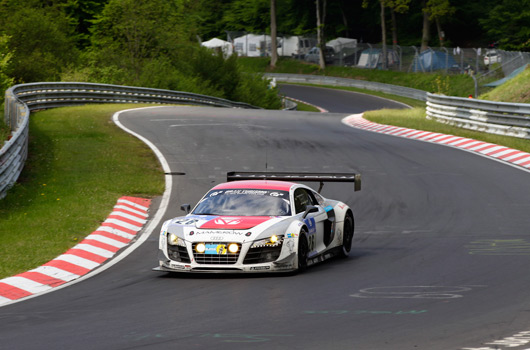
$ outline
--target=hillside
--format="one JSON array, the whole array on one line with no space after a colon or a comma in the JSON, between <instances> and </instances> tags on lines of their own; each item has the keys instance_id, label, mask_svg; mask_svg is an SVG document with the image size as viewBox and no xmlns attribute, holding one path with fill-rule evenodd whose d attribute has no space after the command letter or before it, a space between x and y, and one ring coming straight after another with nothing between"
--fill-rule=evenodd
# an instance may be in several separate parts
<instances>
[{"instance_id":1,"label":"hillside","mask_svg":"<svg viewBox=\"0 0 530 350\"><path fill-rule=\"evenodd\" d=\"M512 79L484 94L480 95L479 99L516 103L530 103L530 65L524 71Z\"/></svg>"}]
</instances>

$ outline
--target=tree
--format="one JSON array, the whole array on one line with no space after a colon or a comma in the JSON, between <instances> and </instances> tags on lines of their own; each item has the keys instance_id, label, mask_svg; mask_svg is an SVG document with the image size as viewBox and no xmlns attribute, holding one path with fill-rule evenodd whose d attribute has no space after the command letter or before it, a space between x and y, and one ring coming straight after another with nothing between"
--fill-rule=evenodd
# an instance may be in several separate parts
<instances>
[{"instance_id":1,"label":"tree","mask_svg":"<svg viewBox=\"0 0 530 350\"><path fill-rule=\"evenodd\" d=\"M429 9L427 6L427 1L429 0L422 0L422 7L423 21L421 45L420 51L424 51L428 49L430 37L430 14Z\"/></svg>"},{"instance_id":2,"label":"tree","mask_svg":"<svg viewBox=\"0 0 530 350\"><path fill-rule=\"evenodd\" d=\"M322 8L320 4L320 0L316 0L315 3L316 7L317 27L317 41L319 49L319 63L320 69L325 69L325 59L324 54L325 50L324 31L324 27L326 15L326 8L327 0L322 0Z\"/></svg>"},{"instance_id":3,"label":"tree","mask_svg":"<svg viewBox=\"0 0 530 350\"><path fill-rule=\"evenodd\" d=\"M392 34L392 41L394 50L397 50L398 41L397 34L397 26L396 13L406 13L409 9L409 5L411 0L387 0L387 6L390 8L391 12Z\"/></svg>"},{"instance_id":4,"label":"tree","mask_svg":"<svg viewBox=\"0 0 530 350\"><path fill-rule=\"evenodd\" d=\"M386 24L385 9L387 0L378 0L379 4L380 14L381 36L381 41L382 47L381 51L382 63L382 68L385 69L387 68L388 57L387 52L387 41ZM363 0L363 7L366 8L368 7L368 0Z\"/></svg>"},{"instance_id":5,"label":"tree","mask_svg":"<svg viewBox=\"0 0 530 350\"><path fill-rule=\"evenodd\" d=\"M7 71L12 57L12 55L9 51L8 46L9 38L5 34L0 37L0 91L4 92L6 90L13 85L14 79L7 75ZM0 98L0 102L4 102L4 93Z\"/></svg>"},{"instance_id":6,"label":"tree","mask_svg":"<svg viewBox=\"0 0 530 350\"><path fill-rule=\"evenodd\" d=\"M440 48L444 46L444 40L445 36L442 30L441 25L441 20L445 17L451 15L455 12L455 8L449 4L449 0L428 0L426 5L430 16L429 19L435 21L436 26L439 40L440 44Z\"/></svg>"},{"instance_id":7,"label":"tree","mask_svg":"<svg viewBox=\"0 0 530 350\"><path fill-rule=\"evenodd\" d=\"M387 55L387 42L386 29L385 8L385 0L379 0L380 4L380 8L381 28L381 33L382 48L381 52L382 58L382 69L386 69L387 67L388 56Z\"/></svg>"},{"instance_id":8,"label":"tree","mask_svg":"<svg viewBox=\"0 0 530 350\"><path fill-rule=\"evenodd\" d=\"M140 78L143 68L147 61L158 57L162 54L170 52L177 47L180 41L189 39L189 34L184 31L178 16L177 5L174 1L158 0L143 1L129 0L111 0L105 7L100 16L96 19L92 37L91 57L95 66L109 66L128 73L123 78L123 83L133 84Z\"/></svg>"},{"instance_id":9,"label":"tree","mask_svg":"<svg viewBox=\"0 0 530 350\"><path fill-rule=\"evenodd\" d=\"M8 70L10 76L14 78L16 83L24 83L40 81L51 81L58 80L63 69L76 61L78 54L76 47L76 37L73 23L59 6L44 6L30 2L21 4L14 2L9 3L3 3L0 26L8 39L7 44L8 49L12 56Z\"/></svg>"},{"instance_id":10,"label":"tree","mask_svg":"<svg viewBox=\"0 0 530 350\"><path fill-rule=\"evenodd\" d=\"M530 0L505 0L493 7L486 18L480 20L480 24L491 38L498 42L500 48L507 50L515 50L530 51Z\"/></svg>"},{"instance_id":11,"label":"tree","mask_svg":"<svg viewBox=\"0 0 530 350\"><path fill-rule=\"evenodd\" d=\"M277 36L276 13L276 0L271 0L270 3L270 7L271 23L270 27L271 35L271 60L270 64L271 68L275 68L277 61L278 57L277 48Z\"/></svg>"}]
</instances>

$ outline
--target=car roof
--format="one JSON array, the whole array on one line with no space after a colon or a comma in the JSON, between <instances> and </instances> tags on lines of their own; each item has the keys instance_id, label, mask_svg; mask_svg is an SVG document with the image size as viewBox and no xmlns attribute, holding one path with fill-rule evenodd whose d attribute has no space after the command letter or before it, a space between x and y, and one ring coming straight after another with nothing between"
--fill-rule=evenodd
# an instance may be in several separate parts
<instances>
[{"instance_id":1,"label":"car roof","mask_svg":"<svg viewBox=\"0 0 530 350\"><path fill-rule=\"evenodd\" d=\"M276 190L288 191L294 186L298 184L290 182L270 180L243 180L241 181L234 181L230 182L222 183L214 187L212 190L227 189L253 189Z\"/></svg>"}]
</instances>

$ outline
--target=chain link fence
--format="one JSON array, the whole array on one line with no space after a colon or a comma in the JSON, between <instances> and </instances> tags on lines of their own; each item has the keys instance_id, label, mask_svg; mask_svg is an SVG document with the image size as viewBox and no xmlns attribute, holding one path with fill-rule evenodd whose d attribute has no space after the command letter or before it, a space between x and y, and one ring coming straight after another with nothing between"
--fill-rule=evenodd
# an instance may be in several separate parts
<instances>
[{"instance_id":1,"label":"chain link fence","mask_svg":"<svg viewBox=\"0 0 530 350\"><path fill-rule=\"evenodd\" d=\"M368 69L380 69L405 72L440 72L448 74L469 74L475 77L479 86L495 86L495 82L514 74L530 63L530 52L513 52L490 48L460 48L432 47L422 50L417 46L387 45L385 49L379 44L363 43L351 38L337 38L326 43L327 48L325 54L326 64L330 65L363 68ZM278 34L277 44L277 52L280 57L289 57L310 63L319 63L319 54L316 35L308 35L298 36ZM237 55L247 57L267 57L271 55L271 36L265 33L252 33L227 31L227 41L233 45L234 51ZM386 62L384 58L383 50L386 50Z\"/></svg>"}]
</instances>

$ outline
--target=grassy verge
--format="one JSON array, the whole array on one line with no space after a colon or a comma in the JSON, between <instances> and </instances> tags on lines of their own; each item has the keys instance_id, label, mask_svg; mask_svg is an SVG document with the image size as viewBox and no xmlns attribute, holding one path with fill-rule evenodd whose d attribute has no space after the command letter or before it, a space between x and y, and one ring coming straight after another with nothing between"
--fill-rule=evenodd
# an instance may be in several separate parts
<instances>
[{"instance_id":1,"label":"grassy verge","mask_svg":"<svg viewBox=\"0 0 530 350\"><path fill-rule=\"evenodd\" d=\"M431 92L442 93L447 95L465 97L474 92L474 85L473 80L470 76L459 74L429 73L411 73L347 67L329 66L322 70L316 64L309 64L305 62L288 58L283 58L279 59L276 67L273 71L269 66L270 58L256 58L240 57L238 63L244 71L261 73L266 72L275 73L308 74L323 75L384 83L414 88Z\"/></svg>"},{"instance_id":2,"label":"grassy verge","mask_svg":"<svg viewBox=\"0 0 530 350\"><path fill-rule=\"evenodd\" d=\"M503 136L484 133L455 127L431 120L425 119L426 113L425 108L416 108L409 110L386 110L371 111L364 114L365 119L378 123L403 127L414 129L454 135L469 138L500 145L530 153L530 143L528 140L512 137Z\"/></svg>"},{"instance_id":3,"label":"grassy verge","mask_svg":"<svg viewBox=\"0 0 530 350\"><path fill-rule=\"evenodd\" d=\"M0 202L0 279L38 266L61 254L97 228L107 216L119 197L126 195L149 197L160 195L164 188L164 180L159 162L148 147L139 140L121 130L110 120L113 112L140 105L94 105L53 109L32 114L30 124L29 154L25 168L18 182Z\"/></svg>"},{"instance_id":4,"label":"grassy verge","mask_svg":"<svg viewBox=\"0 0 530 350\"><path fill-rule=\"evenodd\" d=\"M314 112L319 112L321 111L317 108L302 102L296 101L292 100L297 103L297 111Z\"/></svg>"}]
</instances>

